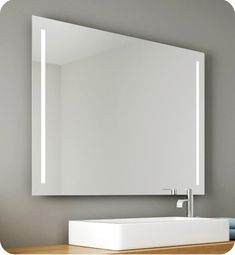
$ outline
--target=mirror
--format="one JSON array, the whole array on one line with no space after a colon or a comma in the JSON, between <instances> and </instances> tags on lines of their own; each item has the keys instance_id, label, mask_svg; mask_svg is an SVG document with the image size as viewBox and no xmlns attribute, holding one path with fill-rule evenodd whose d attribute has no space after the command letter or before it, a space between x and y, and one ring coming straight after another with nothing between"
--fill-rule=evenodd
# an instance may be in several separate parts
<instances>
[{"instance_id":1,"label":"mirror","mask_svg":"<svg viewBox=\"0 0 235 255\"><path fill-rule=\"evenodd\" d=\"M33 16L32 22L32 195L170 195L168 188L175 188L178 194L185 194L185 188L192 188L195 194L204 194L204 53L90 28L49 19Z\"/></svg>"}]
</instances>

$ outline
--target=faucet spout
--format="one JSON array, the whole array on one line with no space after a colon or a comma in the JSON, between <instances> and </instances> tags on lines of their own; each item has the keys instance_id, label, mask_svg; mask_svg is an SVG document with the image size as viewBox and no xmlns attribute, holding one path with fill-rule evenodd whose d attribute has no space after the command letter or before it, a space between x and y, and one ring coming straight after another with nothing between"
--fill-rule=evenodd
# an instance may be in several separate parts
<instances>
[{"instance_id":1,"label":"faucet spout","mask_svg":"<svg viewBox=\"0 0 235 255\"><path fill-rule=\"evenodd\" d=\"M179 208L183 208L183 204L189 200L186 199L179 199L177 202L177 203L176 207Z\"/></svg>"}]
</instances>

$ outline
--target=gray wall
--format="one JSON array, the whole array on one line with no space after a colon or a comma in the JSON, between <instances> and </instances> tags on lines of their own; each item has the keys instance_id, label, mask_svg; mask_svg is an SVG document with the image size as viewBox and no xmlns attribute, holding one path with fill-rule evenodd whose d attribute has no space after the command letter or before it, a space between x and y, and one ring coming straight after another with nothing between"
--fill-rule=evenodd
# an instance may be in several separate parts
<instances>
[{"instance_id":1,"label":"gray wall","mask_svg":"<svg viewBox=\"0 0 235 255\"><path fill-rule=\"evenodd\" d=\"M172 197L37 197L31 197L31 42L31 14L106 30L206 52L206 196L196 198L196 214L200 216L235 216L235 155L235 17L232 7L223 0L39 0L12 0L4 6L0 15L0 155L0 239L3 245L8 247L34 245L40 245L66 243L67 239L67 224L69 219L101 218L116 217L130 217L184 215L184 210L175 208L176 198Z\"/></svg>"}]
</instances>

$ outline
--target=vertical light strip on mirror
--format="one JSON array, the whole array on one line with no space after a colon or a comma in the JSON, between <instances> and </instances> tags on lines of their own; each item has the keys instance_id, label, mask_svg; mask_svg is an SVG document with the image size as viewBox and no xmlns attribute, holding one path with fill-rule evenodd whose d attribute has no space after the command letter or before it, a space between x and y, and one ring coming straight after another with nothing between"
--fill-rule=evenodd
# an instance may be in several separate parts
<instances>
[{"instance_id":1,"label":"vertical light strip on mirror","mask_svg":"<svg viewBox=\"0 0 235 255\"><path fill-rule=\"evenodd\" d=\"M41 29L41 184L45 184L46 182L46 31L43 29Z\"/></svg>"},{"instance_id":2,"label":"vertical light strip on mirror","mask_svg":"<svg viewBox=\"0 0 235 255\"><path fill-rule=\"evenodd\" d=\"M200 184L200 174L199 170L200 164L200 138L199 134L200 130L200 87L200 62L198 61L196 61L196 185L199 186Z\"/></svg>"}]
</instances>

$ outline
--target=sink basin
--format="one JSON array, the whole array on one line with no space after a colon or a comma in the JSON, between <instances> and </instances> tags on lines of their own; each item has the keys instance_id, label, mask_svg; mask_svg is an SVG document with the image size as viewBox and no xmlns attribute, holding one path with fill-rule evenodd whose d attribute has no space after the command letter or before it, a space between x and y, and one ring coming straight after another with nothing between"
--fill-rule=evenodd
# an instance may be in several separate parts
<instances>
[{"instance_id":1,"label":"sink basin","mask_svg":"<svg viewBox=\"0 0 235 255\"><path fill-rule=\"evenodd\" d=\"M166 217L157 217L155 218L137 218L115 219L90 220L78 221L69 221L69 244L97 248L116 250L120 250L144 248L158 247L193 244L202 243L220 242L229 240L229 224L228 219L216 218L206 218Z\"/></svg>"}]
</instances>

